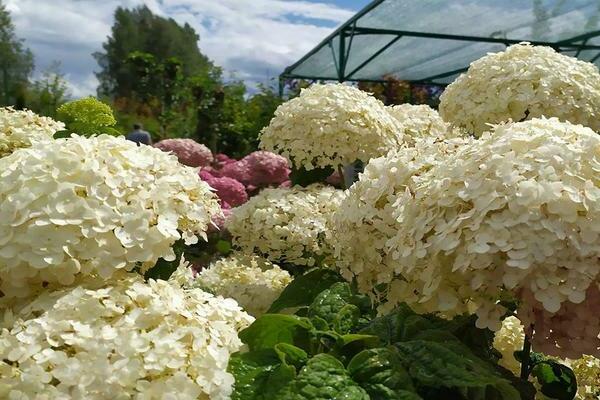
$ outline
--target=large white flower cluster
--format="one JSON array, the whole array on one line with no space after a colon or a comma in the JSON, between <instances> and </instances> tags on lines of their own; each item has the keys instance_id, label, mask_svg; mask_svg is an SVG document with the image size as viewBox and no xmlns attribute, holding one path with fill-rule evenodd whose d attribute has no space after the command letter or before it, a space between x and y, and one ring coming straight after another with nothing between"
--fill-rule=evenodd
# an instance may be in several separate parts
<instances>
[{"instance_id":1,"label":"large white flower cluster","mask_svg":"<svg viewBox=\"0 0 600 400\"><path fill-rule=\"evenodd\" d=\"M314 168L331 166L335 168L359 160L366 162L371 158L384 155L390 150L399 147L403 142L403 136L396 120L390 116L382 102L367 93L356 88L340 84L315 84L303 90L299 96L279 106L269 125L260 134L261 148L277 153L291 160L296 167L303 167L309 170Z\"/></svg>"},{"instance_id":2,"label":"large white flower cluster","mask_svg":"<svg viewBox=\"0 0 600 400\"><path fill-rule=\"evenodd\" d=\"M15 110L10 107L0 107L0 157L7 156L17 149L31 146L33 143L51 140L56 132L63 130L65 126L62 122L58 122L48 117L42 117L28 110Z\"/></svg>"},{"instance_id":3,"label":"large white flower cluster","mask_svg":"<svg viewBox=\"0 0 600 400\"><path fill-rule=\"evenodd\" d=\"M422 105L403 104L386 107L391 116L395 118L401 126L401 129L404 135L404 139L409 142L413 139L425 137L444 138L449 136L454 132L450 127L440 116L437 111L427 105Z\"/></svg>"},{"instance_id":4,"label":"large white flower cluster","mask_svg":"<svg viewBox=\"0 0 600 400\"><path fill-rule=\"evenodd\" d=\"M518 44L508 47L505 51L488 55L472 63L468 71L449 85L440 98L440 113L444 120L478 135L489 129L488 123L499 123L511 120L516 122L536 117L553 117L590 127L596 131L600 130L600 74L597 67L593 64L560 54L548 47L535 47L528 44Z\"/></svg>"},{"instance_id":5,"label":"large white flower cluster","mask_svg":"<svg viewBox=\"0 0 600 400\"><path fill-rule=\"evenodd\" d=\"M241 206L234 209L226 225L233 238L233 244L248 253L256 252L274 262L278 262L312 266L319 260L329 259L332 252L328 238L331 228L331 216L343 199L343 191L321 185L312 185L305 188L301 187L265 189Z\"/></svg>"},{"instance_id":6,"label":"large white flower cluster","mask_svg":"<svg viewBox=\"0 0 600 400\"><path fill-rule=\"evenodd\" d=\"M428 179L427 172L441 163L450 155L473 140L468 138L439 140L429 137L416 139L414 146L390 153L385 157L374 159L367 165L359 180L354 183L333 216L333 236L337 239L333 243L338 266L345 277L349 280L356 278L360 290L376 295L372 292L379 283L391 283L395 275L394 269L398 267L398 246L404 244L398 242L397 234L402 234L403 226L412 222L396 220L396 216L404 198L413 196L420 186L425 185ZM384 312L386 307L393 308L395 304L389 302L381 306ZM410 244L411 239L406 237L406 243ZM412 299L418 303L413 294Z\"/></svg>"},{"instance_id":7,"label":"large white flower cluster","mask_svg":"<svg viewBox=\"0 0 600 400\"><path fill-rule=\"evenodd\" d=\"M76 277L96 272L106 279L117 269L131 269L137 266L143 271L154 264L159 258L174 259L172 244L182 236L189 244L197 241L197 235L204 236L212 218L220 213L218 201L208 185L200 180L195 170L181 165L174 156L148 146L139 147L123 138L105 135L89 138L74 136L70 138L52 141L24 149L0 159L0 290L7 296L26 297L42 283L72 284Z\"/></svg>"},{"instance_id":8,"label":"large white flower cluster","mask_svg":"<svg viewBox=\"0 0 600 400\"><path fill-rule=\"evenodd\" d=\"M53 399L58 400L81 399L203 399L208 400L229 399L234 379L226 370L230 354L239 350L242 344L237 335L238 331L248 326L254 320L239 308L234 300L214 296L199 289L184 290L173 282L151 280L146 284L141 276L134 274L123 274L106 286L80 286L45 292L10 318L14 320L12 327L0 330L0 399Z\"/></svg>"},{"instance_id":9,"label":"large white flower cluster","mask_svg":"<svg viewBox=\"0 0 600 400\"><path fill-rule=\"evenodd\" d=\"M520 320L513 315L503 320L501 329L495 333L493 344L494 348L499 351L502 357L499 361L500 365L512 371L515 375L519 375L521 366L514 356L514 352L523 350L524 338L525 338L524 327ZM590 355L584 355L576 359L558 359L559 362L566 365L571 368L576 376L578 388L575 400L597 400L600 393L600 359ZM533 350L540 351L534 344ZM547 398L542 395L539 398Z\"/></svg>"},{"instance_id":10,"label":"large white flower cluster","mask_svg":"<svg viewBox=\"0 0 600 400\"><path fill-rule=\"evenodd\" d=\"M432 162L413 156L415 149L402 150L399 154L371 162L340 208L337 227L340 265L347 277L356 276L360 288L368 293L380 284L389 284L386 293L389 307L404 301L420 311L437 312L450 316L475 309L480 327L500 328L500 317L506 312L497 300L528 288L547 311L555 314L566 300L578 304L585 299L587 288L598 279L600 271L597 260L600 255L600 227L596 222L600 217L600 160L598 156L600 137L590 129L551 118L498 126L479 140L471 140L446 157L435 159L436 149L432 148L429 154Z\"/></svg>"},{"instance_id":11,"label":"large white flower cluster","mask_svg":"<svg viewBox=\"0 0 600 400\"><path fill-rule=\"evenodd\" d=\"M256 317L262 315L279 296L283 290L292 280L289 273L266 259L255 255L249 255L241 253L234 253L228 257L215 261L206 268L200 271L198 275L188 283L189 286L202 288L224 297L233 298L247 312Z\"/></svg>"}]
</instances>

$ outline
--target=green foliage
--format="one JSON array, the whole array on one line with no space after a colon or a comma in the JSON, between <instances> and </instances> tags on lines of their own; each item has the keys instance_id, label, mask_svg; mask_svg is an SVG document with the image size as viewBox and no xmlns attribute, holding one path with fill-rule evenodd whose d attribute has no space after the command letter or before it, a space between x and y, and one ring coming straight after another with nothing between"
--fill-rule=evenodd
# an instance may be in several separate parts
<instances>
[{"instance_id":1,"label":"green foliage","mask_svg":"<svg viewBox=\"0 0 600 400\"><path fill-rule=\"evenodd\" d=\"M71 133L75 133L86 136L102 134L119 135L120 133L113 127L116 123L112 110L108 105L92 97L85 98L68 102L59 107L57 111L58 118L66 124L66 132L62 133L63 137Z\"/></svg>"},{"instance_id":2,"label":"green foliage","mask_svg":"<svg viewBox=\"0 0 600 400\"><path fill-rule=\"evenodd\" d=\"M277 300L271 306L268 312L273 313L289 308L304 306L309 306L318 294L327 289L336 282L342 281L342 277L337 273L331 270L325 269L315 269L295 278L283 291Z\"/></svg>"},{"instance_id":3,"label":"green foliage","mask_svg":"<svg viewBox=\"0 0 600 400\"><path fill-rule=\"evenodd\" d=\"M570 400L574 398L577 392L577 380L573 371L568 367L540 353L531 352L529 355L529 362L526 368L526 373L536 378L542 393L549 398L564 400ZM515 353L516 359L522 362L524 358L522 350Z\"/></svg>"},{"instance_id":4,"label":"green foliage","mask_svg":"<svg viewBox=\"0 0 600 400\"><path fill-rule=\"evenodd\" d=\"M138 52L147 53L160 62L173 57L181 62L183 76L206 75L215 68L206 56L201 53L198 47L199 36L189 24L179 25L174 20L161 17L153 14L147 6L142 6L132 9L118 7L115 12L115 21L112 28L111 34L103 45L103 51L93 54L100 66L100 72L96 73L100 83L99 94L113 98L126 97L131 97L137 83L138 71L135 65L125 62L131 53Z\"/></svg>"},{"instance_id":5,"label":"green foliage","mask_svg":"<svg viewBox=\"0 0 600 400\"><path fill-rule=\"evenodd\" d=\"M535 377L540 385L541 392L548 397L561 400L570 400L575 397L577 390L577 380L572 370L566 366L559 363L553 360L544 360L536 363L533 367L531 374Z\"/></svg>"},{"instance_id":6,"label":"green foliage","mask_svg":"<svg viewBox=\"0 0 600 400\"><path fill-rule=\"evenodd\" d=\"M269 349L280 343L284 343L293 344L299 342L306 342L309 334L313 329L312 325L308 319L292 315L274 314L264 314L249 327L239 333L239 337L244 343L248 345L251 351L265 349Z\"/></svg>"},{"instance_id":7,"label":"green foliage","mask_svg":"<svg viewBox=\"0 0 600 400\"><path fill-rule=\"evenodd\" d=\"M9 13L0 0L0 106L9 105L14 105L18 108L22 108L25 104L26 94L28 83L28 79L33 70L34 65L33 60L33 56L30 50L24 47L23 43L23 39L18 38L15 34L15 28L13 24Z\"/></svg>"},{"instance_id":8,"label":"green foliage","mask_svg":"<svg viewBox=\"0 0 600 400\"><path fill-rule=\"evenodd\" d=\"M43 72L41 77L33 82L30 86L27 92L27 107L38 114L51 117L56 119L57 113L57 109L66 102L69 92L67 86L67 82L61 70L60 62L54 62Z\"/></svg>"},{"instance_id":9,"label":"green foliage","mask_svg":"<svg viewBox=\"0 0 600 400\"><path fill-rule=\"evenodd\" d=\"M283 394L282 399L298 400L369 400L369 396L364 389L351 379L343 364L334 357L326 354L318 354L309 360L301 370L297 377L292 381Z\"/></svg>"},{"instance_id":10,"label":"green foliage","mask_svg":"<svg viewBox=\"0 0 600 400\"><path fill-rule=\"evenodd\" d=\"M529 382L520 380L508 371L497 365L497 357L492 348L490 331L476 328L474 317L459 316L449 321L430 315L419 315L403 304L386 315L375 317L371 304L354 290L351 284L340 282L335 273L313 270L297 278L274 304L271 311L300 307L297 313L305 316L278 314L265 314L240 333L241 340L248 345L249 352L232 355L229 369L236 377L233 399L342 399L405 400L431 399L494 400L533 400L536 391ZM535 375L549 377L548 369L540 366ZM311 282L320 289L320 294L309 288ZM549 388L545 393L551 393L556 398L563 399ZM560 376L564 379L569 373L563 370ZM319 280L329 280L329 287Z\"/></svg>"}]
</instances>

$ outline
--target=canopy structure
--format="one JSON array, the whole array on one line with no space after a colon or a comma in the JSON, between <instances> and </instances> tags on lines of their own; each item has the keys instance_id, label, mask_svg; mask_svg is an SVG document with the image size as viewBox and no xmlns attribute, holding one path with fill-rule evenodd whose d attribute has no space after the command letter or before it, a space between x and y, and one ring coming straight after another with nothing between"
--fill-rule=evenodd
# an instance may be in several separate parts
<instances>
[{"instance_id":1,"label":"canopy structure","mask_svg":"<svg viewBox=\"0 0 600 400\"><path fill-rule=\"evenodd\" d=\"M550 46L558 51L588 61L600 64L600 0L375 0L343 24L312 50L291 66L287 67L280 76L280 82L293 79L381 82L388 76L415 83L446 85L467 68L471 62L490 52L497 52L512 44L526 41L533 44Z\"/></svg>"}]
</instances>

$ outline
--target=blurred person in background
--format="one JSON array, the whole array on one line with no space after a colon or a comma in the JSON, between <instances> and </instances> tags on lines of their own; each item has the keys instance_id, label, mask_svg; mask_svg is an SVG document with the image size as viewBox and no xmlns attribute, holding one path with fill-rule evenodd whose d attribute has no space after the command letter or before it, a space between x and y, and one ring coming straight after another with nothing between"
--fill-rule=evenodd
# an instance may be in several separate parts
<instances>
[{"instance_id":1,"label":"blurred person in background","mask_svg":"<svg viewBox=\"0 0 600 400\"><path fill-rule=\"evenodd\" d=\"M137 123L133 125L133 131L126 135L126 139L137 143L138 145L143 144L148 145L152 145L152 141L150 133L144 130L142 124Z\"/></svg>"}]
</instances>

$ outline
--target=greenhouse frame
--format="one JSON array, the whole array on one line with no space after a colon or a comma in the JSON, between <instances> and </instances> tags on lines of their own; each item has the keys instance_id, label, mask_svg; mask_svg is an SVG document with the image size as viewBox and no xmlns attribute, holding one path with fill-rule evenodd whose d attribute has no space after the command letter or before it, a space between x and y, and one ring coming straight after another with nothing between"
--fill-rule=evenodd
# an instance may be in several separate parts
<instances>
[{"instance_id":1,"label":"greenhouse frame","mask_svg":"<svg viewBox=\"0 0 600 400\"><path fill-rule=\"evenodd\" d=\"M558 51L596 64L600 64L600 0L422 0L375 0L339 27L314 48L292 65L288 66L280 76L280 91L285 81L297 79L332 81L383 82L389 76L413 83L447 85L468 68L469 64L487 53L500 51L512 44L523 42L551 47Z\"/></svg>"}]
</instances>

